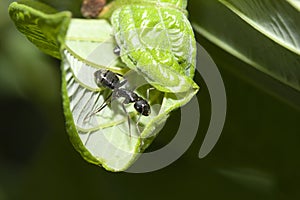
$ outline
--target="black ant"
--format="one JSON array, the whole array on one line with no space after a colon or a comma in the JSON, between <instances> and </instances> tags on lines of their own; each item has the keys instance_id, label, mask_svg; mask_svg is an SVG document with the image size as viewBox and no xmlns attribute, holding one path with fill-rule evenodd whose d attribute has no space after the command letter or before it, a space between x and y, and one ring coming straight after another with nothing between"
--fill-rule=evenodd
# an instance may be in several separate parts
<instances>
[{"instance_id":1,"label":"black ant","mask_svg":"<svg viewBox=\"0 0 300 200\"><path fill-rule=\"evenodd\" d=\"M125 78L121 83L118 76L123 76L106 69L99 69L101 70L97 70L94 74L94 80L98 87L104 87L109 89L113 92L108 96L100 107L91 113L92 114L87 115L85 119L99 112L103 109L109 104L110 104L112 100L123 97L125 99L122 103L122 107L124 111L127 114L128 118L128 124L130 132L130 137L131 135L130 124L130 117L126 110L125 105L124 107L125 104L134 103L134 107L137 112L140 113L140 117L138 118L137 123L137 125L141 116L141 115L148 116L150 115L151 111L149 103L144 99L136 94L136 93L132 91L127 89L121 88L125 83L126 85L127 80ZM138 130L140 133L139 129L138 127Z\"/></svg>"}]
</instances>

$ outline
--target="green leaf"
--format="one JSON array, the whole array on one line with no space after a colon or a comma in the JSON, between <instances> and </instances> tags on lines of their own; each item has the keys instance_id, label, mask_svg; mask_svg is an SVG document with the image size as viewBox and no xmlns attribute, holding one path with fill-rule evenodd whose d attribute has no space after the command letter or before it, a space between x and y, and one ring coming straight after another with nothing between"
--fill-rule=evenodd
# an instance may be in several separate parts
<instances>
[{"instance_id":1,"label":"green leaf","mask_svg":"<svg viewBox=\"0 0 300 200\"><path fill-rule=\"evenodd\" d=\"M9 7L9 12L10 16L14 22L18 30L22 33L35 45L43 52L52 56L56 58L60 58L60 46L64 44L64 39L71 17L71 13L66 11L64 12L58 12L54 9L46 5L39 2L33 1L20 1L19 3L13 2Z\"/></svg>"},{"instance_id":2,"label":"green leaf","mask_svg":"<svg viewBox=\"0 0 300 200\"><path fill-rule=\"evenodd\" d=\"M112 171L122 171L127 169L137 159L139 155L153 140L164 124L171 111L187 103L195 94L198 90L193 90L175 95L171 93L163 93L154 89L149 92L149 96L147 99L147 89L151 87L144 78L131 69L128 73L128 68L120 62L119 58L112 52L116 44L112 37L112 28L108 22L104 20L88 20L72 19L66 39L66 48L62 66L63 72L62 83L62 89L64 100L64 107L67 124L68 133L75 148L87 161L98 165L102 165L105 169ZM128 81L125 86L129 88L139 87L135 91L137 94L147 100L151 106L151 115L140 117L137 129L136 123L139 117L132 104L126 105L126 109L130 116L131 129L129 129L127 117L121 106L121 100L114 101L99 113L92 115L89 114L102 104L110 91L99 88L94 82L94 78L93 73L99 68L105 68L123 74Z\"/></svg>"},{"instance_id":3,"label":"green leaf","mask_svg":"<svg viewBox=\"0 0 300 200\"><path fill-rule=\"evenodd\" d=\"M300 55L300 36L299 34L300 28L297 23L300 18L299 12L292 7L287 3L283 1L278 1L277 3L270 1L257 1L259 0L245 1L220 0L219 1L227 7L247 23L264 35L280 45L299 55Z\"/></svg>"},{"instance_id":4,"label":"green leaf","mask_svg":"<svg viewBox=\"0 0 300 200\"><path fill-rule=\"evenodd\" d=\"M294 8L298 10L299 12L300 10L300 2L297 0L287 0L288 3L292 5L290 6L296 7Z\"/></svg>"},{"instance_id":5,"label":"green leaf","mask_svg":"<svg viewBox=\"0 0 300 200\"><path fill-rule=\"evenodd\" d=\"M299 24L300 18L299 7L296 0L286 1L253 0L245 1L220 0L222 1L190 1L193 7L201 7L206 12L201 14L192 16L192 24L196 31L229 53L264 73L293 88L300 91L300 34L299 36L300 28ZM192 9L191 13L196 12Z\"/></svg>"},{"instance_id":6,"label":"green leaf","mask_svg":"<svg viewBox=\"0 0 300 200\"><path fill-rule=\"evenodd\" d=\"M197 90L198 86L193 80L196 61L196 43L192 28L186 16L186 7L187 1L175 1L171 0L161 1L157 1L153 0L149 1L138 0L134 1L126 1L119 0L121 6L113 12L111 19L112 24L116 41L121 51L121 59L129 68L134 70L144 77L152 85L159 90L165 92L170 92L174 93L187 91L192 89Z\"/></svg>"}]
</instances>

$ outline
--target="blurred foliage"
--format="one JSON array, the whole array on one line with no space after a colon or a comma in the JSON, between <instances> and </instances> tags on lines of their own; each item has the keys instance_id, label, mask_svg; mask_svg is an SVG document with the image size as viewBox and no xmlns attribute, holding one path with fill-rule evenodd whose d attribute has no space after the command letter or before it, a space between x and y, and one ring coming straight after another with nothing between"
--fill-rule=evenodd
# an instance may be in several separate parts
<instances>
[{"instance_id":1,"label":"blurred foliage","mask_svg":"<svg viewBox=\"0 0 300 200\"><path fill-rule=\"evenodd\" d=\"M228 66L228 69L233 71L233 73L238 73L253 84L294 106L300 108L299 96L300 86L300 39L298 22L300 19L300 12L286 1L251 0L247 1L233 1L229 0L211 1L196 1L190 0L190 5L202 8L202 12L194 14L194 9L190 10L191 20L196 32L200 34L213 43L238 59L261 72L262 76L266 75L273 77L276 87L271 87L275 85L266 85L263 77L250 76L248 70L240 66Z\"/></svg>"},{"instance_id":2,"label":"blurred foliage","mask_svg":"<svg viewBox=\"0 0 300 200\"><path fill-rule=\"evenodd\" d=\"M200 130L196 139L188 151L177 161L168 167L155 172L144 174L111 173L85 162L72 147L65 132L60 96L60 81L59 62L42 54L16 30L8 15L7 8L10 2L0 0L0 41L0 99L1 103L0 178L0 199L98 199L102 198L117 199L179 199L192 197L210 199L299 199L298 185L300 161L299 156L300 148L299 121L300 117L299 106L300 99L298 93L229 54L200 35L196 34L198 42L207 49L216 62L223 77L227 93L228 103L227 119L224 130L218 143L211 153L204 159L198 159L198 152L209 121L209 96L200 75L195 76L202 90L198 95L201 112ZM166 126L150 148L157 149L172 139L181 112L177 111L173 113ZM204 16L212 11L195 5L191 0L189 6L191 17L200 13ZM60 10L65 10L69 5L80 1L51 1L51 3L57 2L61 6Z\"/></svg>"}]
</instances>

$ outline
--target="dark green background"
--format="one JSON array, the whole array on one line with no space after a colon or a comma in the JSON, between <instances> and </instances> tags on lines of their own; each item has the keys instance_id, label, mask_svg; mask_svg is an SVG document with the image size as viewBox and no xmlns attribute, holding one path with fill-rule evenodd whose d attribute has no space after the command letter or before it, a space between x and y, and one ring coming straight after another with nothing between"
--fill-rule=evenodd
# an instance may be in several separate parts
<instances>
[{"instance_id":1,"label":"dark green background","mask_svg":"<svg viewBox=\"0 0 300 200\"><path fill-rule=\"evenodd\" d=\"M216 62L222 75L227 92L228 108L226 123L220 139L211 153L203 159L198 159L198 152L208 125L210 114L210 103L207 91L200 75L196 75L196 80L202 87L197 96L200 103L201 115L200 129L196 139L186 153L172 165L158 171L144 174L110 173L96 166L86 163L73 148L65 131L60 90L60 62L43 54L16 30L8 15L7 8L11 1L0 1L0 109L1 113L0 130L0 200L17 199L155 199L189 199L193 197L199 199L299 199L300 139L300 94L238 60L212 44L197 34L197 41L206 48ZM151 147L151 149L159 148L171 140L176 130L174 126L180 119L180 110L171 116L166 127ZM205 16L206 11L192 5L194 1L190 1L190 14L195 18ZM62 10L71 6L70 1L51 1L53 5L59 3ZM73 7L78 10L80 3Z\"/></svg>"}]
</instances>

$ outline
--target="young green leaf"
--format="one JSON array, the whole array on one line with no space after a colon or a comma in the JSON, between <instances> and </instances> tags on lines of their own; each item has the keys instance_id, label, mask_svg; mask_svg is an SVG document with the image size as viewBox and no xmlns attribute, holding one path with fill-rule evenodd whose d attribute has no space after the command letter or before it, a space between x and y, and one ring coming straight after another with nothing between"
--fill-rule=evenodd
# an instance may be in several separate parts
<instances>
[{"instance_id":1,"label":"young green leaf","mask_svg":"<svg viewBox=\"0 0 300 200\"><path fill-rule=\"evenodd\" d=\"M116 41L121 50L121 59L129 68L136 71L146 79L146 81L160 91L173 93L184 92L192 89L197 90L198 86L193 80L196 61L195 59L196 53L196 43L191 26L186 16L186 8L187 0L177 1L172 0L158 1L154 0L148 1L138 0L132 1L120 0L116 0L116 7L111 18L111 22L114 29L114 33Z\"/></svg>"},{"instance_id":2,"label":"young green leaf","mask_svg":"<svg viewBox=\"0 0 300 200\"><path fill-rule=\"evenodd\" d=\"M43 52L52 56L56 58L60 58L60 47L64 41L64 37L67 31L69 23L71 19L71 13L66 11L64 12L58 12L54 9L46 5L36 1L30 1L26 1L14 2L9 6L9 12L10 16L14 22L19 31L24 34L27 38Z\"/></svg>"}]
</instances>

